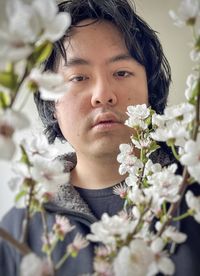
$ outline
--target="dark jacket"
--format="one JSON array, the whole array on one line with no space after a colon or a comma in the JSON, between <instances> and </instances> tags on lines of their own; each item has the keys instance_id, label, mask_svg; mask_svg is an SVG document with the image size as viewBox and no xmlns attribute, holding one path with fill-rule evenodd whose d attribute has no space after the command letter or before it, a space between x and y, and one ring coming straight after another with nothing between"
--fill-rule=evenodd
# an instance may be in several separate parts
<instances>
[{"instance_id":1,"label":"dark jacket","mask_svg":"<svg viewBox=\"0 0 200 276\"><path fill-rule=\"evenodd\" d=\"M53 201L45 205L48 226L50 230L55 221L55 215L59 214L65 216L69 219L71 224L76 227L71 232L67 234L64 241L58 243L57 247L54 251L53 256L55 263L62 257L68 244L72 242L76 234L79 233L85 236L90 232L90 225L97 220L90 210L87 204L82 199L72 185L68 183L67 184L60 186L58 192ZM60 269L56 275L59 276L67 275L71 276L80 275L92 272L92 266L93 246L92 244L80 251L76 258L69 257L62 267ZM15 248L0 238L0 276L14 276L19 275L19 264L21 260L21 256ZM4 228L15 237L15 239L20 240L25 209L12 208L4 217L0 223L0 227ZM41 238L43 231L41 215L38 213L31 219L28 231L27 242L31 249L40 256L42 256L41 247L42 245ZM61 157L65 165L66 172L70 171L76 164L76 158L73 154L69 154L66 158Z\"/></svg>"},{"instance_id":2,"label":"dark jacket","mask_svg":"<svg viewBox=\"0 0 200 276\"><path fill-rule=\"evenodd\" d=\"M84 236L90 232L90 224L96 221L96 219L85 202L81 198L76 190L69 183L60 187L58 193L53 202L46 204L45 208L47 212L47 221L50 230L55 220L55 215L58 214L68 217L71 223L76 226L66 237L64 242L59 243L53 255L54 260L57 261L61 258L66 249L66 247L73 239L77 232L83 234ZM180 231L185 232L188 236L187 241L183 244L175 249L175 252L172 257L176 266L176 271L175 275L180 276L200 276L200 225L195 222L193 218L188 218L177 225ZM89 246L80 251L77 258L69 258L60 269L57 274L59 276L74 276L86 274L91 274L93 270L92 266L94 245L90 244ZM21 259L20 254L11 246L5 241L0 239L0 275L7 276L14 276L18 275L19 264ZM19 241L21 234L21 226L24 215L24 210L13 208L3 219L0 225L2 227L8 231ZM42 222L40 214L36 214L31 221L29 228L27 239L28 244L33 251L42 257L41 248L41 244ZM66 170L71 170L75 163L65 159ZM184 202L181 207L182 211L186 208Z\"/></svg>"},{"instance_id":3,"label":"dark jacket","mask_svg":"<svg viewBox=\"0 0 200 276\"><path fill-rule=\"evenodd\" d=\"M75 227L71 232L66 235L64 242L59 242L53 254L53 259L57 262L63 255L68 244L72 242L77 232L80 233L84 236L89 233L91 224L97 220L95 218L91 213L87 206L81 199L73 188L71 190L69 186L64 186L59 194L59 196L53 204L53 202L45 205L47 217L47 223L50 230L54 223L56 214L65 215ZM89 246L79 252L77 258L70 257L60 269L56 275L62 276L67 275L72 276L85 274L92 271L92 267L93 245L90 244ZM0 240L0 275L11 276L19 275L18 272L21 257L17 250L12 247L5 240ZM22 226L22 222L24 215L24 209L20 209L12 208L3 219L0 225L2 227L8 231L18 240L20 240ZM41 238L43 230L41 217L38 212L31 220L28 232L27 243L32 250L39 255L42 256L41 249L42 244L41 242ZM71 202L74 204L67 204Z\"/></svg>"}]
</instances>

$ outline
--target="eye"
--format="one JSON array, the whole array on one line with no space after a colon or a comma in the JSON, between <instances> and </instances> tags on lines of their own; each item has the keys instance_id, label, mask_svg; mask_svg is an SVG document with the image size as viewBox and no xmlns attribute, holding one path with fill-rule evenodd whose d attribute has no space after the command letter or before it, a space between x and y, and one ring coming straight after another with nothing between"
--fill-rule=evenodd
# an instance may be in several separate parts
<instances>
[{"instance_id":1,"label":"eye","mask_svg":"<svg viewBox=\"0 0 200 276\"><path fill-rule=\"evenodd\" d=\"M133 73L123 70L121 71L119 71L114 74L117 78L126 78L133 75Z\"/></svg>"},{"instance_id":2,"label":"eye","mask_svg":"<svg viewBox=\"0 0 200 276\"><path fill-rule=\"evenodd\" d=\"M81 82L89 78L83 75L76 75L78 76L74 76L69 79L70 81L75 82Z\"/></svg>"}]
</instances>

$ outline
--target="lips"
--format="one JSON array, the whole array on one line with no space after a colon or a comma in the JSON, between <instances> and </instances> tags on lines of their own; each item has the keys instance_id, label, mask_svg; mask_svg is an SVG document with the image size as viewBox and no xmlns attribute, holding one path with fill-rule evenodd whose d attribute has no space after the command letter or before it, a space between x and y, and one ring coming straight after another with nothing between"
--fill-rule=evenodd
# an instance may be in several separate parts
<instances>
[{"instance_id":1,"label":"lips","mask_svg":"<svg viewBox=\"0 0 200 276\"><path fill-rule=\"evenodd\" d=\"M94 127L102 125L107 125L118 124L122 124L122 121L120 119L119 120L115 114L108 112L110 113L106 112L108 113L102 113L98 115L97 116L94 121L93 126Z\"/></svg>"}]
</instances>

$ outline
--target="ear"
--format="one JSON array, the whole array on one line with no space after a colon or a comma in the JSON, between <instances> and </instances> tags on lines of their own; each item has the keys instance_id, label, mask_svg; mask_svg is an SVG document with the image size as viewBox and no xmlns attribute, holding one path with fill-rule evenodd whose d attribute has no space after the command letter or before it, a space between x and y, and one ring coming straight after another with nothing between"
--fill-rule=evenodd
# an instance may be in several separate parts
<instances>
[{"instance_id":1,"label":"ear","mask_svg":"<svg viewBox=\"0 0 200 276\"><path fill-rule=\"evenodd\" d=\"M57 119L57 116L56 111L54 111L53 116L54 119Z\"/></svg>"}]
</instances>

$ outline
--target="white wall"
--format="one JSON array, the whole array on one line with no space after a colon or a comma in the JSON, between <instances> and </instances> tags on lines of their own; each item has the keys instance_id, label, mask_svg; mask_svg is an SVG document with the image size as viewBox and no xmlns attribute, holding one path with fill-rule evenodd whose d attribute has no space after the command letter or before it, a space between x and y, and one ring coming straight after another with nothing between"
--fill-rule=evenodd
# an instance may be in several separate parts
<instances>
[{"instance_id":1,"label":"white wall","mask_svg":"<svg viewBox=\"0 0 200 276\"><path fill-rule=\"evenodd\" d=\"M192 36L191 31L188 27L181 28L175 27L172 20L169 16L168 11L172 9L173 10L177 11L177 8L181 1L179 0L135 0L136 5L136 9L140 16L146 20L153 29L157 31L163 47L165 53L169 61L172 68L172 75L173 83L171 87L169 100L169 104L174 103L178 103L185 100L184 97L185 83L187 75L191 72L192 63L189 57L190 48L189 45L191 41Z\"/></svg>"},{"instance_id":2,"label":"white wall","mask_svg":"<svg viewBox=\"0 0 200 276\"><path fill-rule=\"evenodd\" d=\"M138 13L148 22L151 27L157 31L167 57L172 67L173 84L171 88L170 98L169 103L177 103L183 101L184 99L185 81L187 76L191 69L192 65L189 58L189 46L188 46L191 37L188 28L180 29L174 26L168 14L169 9L174 9L178 6L179 0L170 0L166 1L158 0L135 0L136 5ZM10 191L8 187L7 183L11 175L11 171L8 163L1 161L0 162L1 187L0 200L0 218L12 205L13 199L13 195ZM40 122L32 100L30 99L27 106L25 107L24 111L28 116L32 122L32 128L40 128ZM31 132L30 130L26 130L26 135L27 139ZM18 140L23 136L21 132L17 137ZM65 151L65 145L64 148Z\"/></svg>"}]
</instances>

